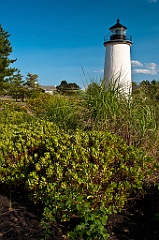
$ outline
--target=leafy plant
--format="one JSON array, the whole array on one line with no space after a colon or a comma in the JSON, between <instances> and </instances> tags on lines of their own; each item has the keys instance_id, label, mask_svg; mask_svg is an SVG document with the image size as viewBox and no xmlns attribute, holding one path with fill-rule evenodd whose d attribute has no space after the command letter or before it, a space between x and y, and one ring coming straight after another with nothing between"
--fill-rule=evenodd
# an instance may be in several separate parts
<instances>
[{"instance_id":1,"label":"leafy plant","mask_svg":"<svg viewBox=\"0 0 159 240\"><path fill-rule=\"evenodd\" d=\"M19 185L26 189L30 194L31 199L35 202L41 202L45 205L43 222L47 224L56 221L65 222L71 220L75 215L81 222L69 234L70 238L79 237L86 239L92 239L96 236L97 239L106 239L107 233L105 228L107 218L111 213L121 211L130 195L142 190L144 179L150 175L153 168L152 162L150 158L146 157L145 153L133 147L129 147L122 139L109 132L92 131L86 132L82 131L78 131L73 134L69 134L54 124L43 120L29 123L26 122L19 125L1 124L0 135L0 157L1 161L0 174L0 180L5 183Z\"/></svg>"}]
</instances>

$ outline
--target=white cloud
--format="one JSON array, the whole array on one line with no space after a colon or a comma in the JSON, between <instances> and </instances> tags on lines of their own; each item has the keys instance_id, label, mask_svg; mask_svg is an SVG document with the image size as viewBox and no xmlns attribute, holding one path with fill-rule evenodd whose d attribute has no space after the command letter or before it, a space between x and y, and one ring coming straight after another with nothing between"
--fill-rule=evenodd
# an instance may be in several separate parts
<instances>
[{"instance_id":1,"label":"white cloud","mask_svg":"<svg viewBox=\"0 0 159 240\"><path fill-rule=\"evenodd\" d=\"M148 3L154 3L158 2L158 0L148 0Z\"/></svg>"},{"instance_id":2,"label":"white cloud","mask_svg":"<svg viewBox=\"0 0 159 240\"><path fill-rule=\"evenodd\" d=\"M159 70L157 68L157 64L155 63L144 63L144 64L136 60L132 60L132 73L135 74L143 74L154 75L158 74ZM139 67L141 68L138 68Z\"/></svg>"},{"instance_id":3,"label":"white cloud","mask_svg":"<svg viewBox=\"0 0 159 240\"><path fill-rule=\"evenodd\" d=\"M146 68L153 70L155 70L157 66L157 64L155 63L146 63L144 64Z\"/></svg>"},{"instance_id":4,"label":"white cloud","mask_svg":"<svg viewBox=\"0 0 159 240\"><path fill-rule=\"evenodd\" d=\"M158 73L158 70L152 69L146 69L142 68L144 69L133 69L132 72L134 74L142 74L155 75Z\"/></svg>"},{"instance_id":5,"label":"white cloud","mask_svg":"<svg viewBox=\"0 0 159 240\"><path fill-rule=\"evenodd\" d=\"M132 60L131 63L132 66L139 66L143 67L143 64L140 62L136 60Z\"/></svg>"}]
</instances>

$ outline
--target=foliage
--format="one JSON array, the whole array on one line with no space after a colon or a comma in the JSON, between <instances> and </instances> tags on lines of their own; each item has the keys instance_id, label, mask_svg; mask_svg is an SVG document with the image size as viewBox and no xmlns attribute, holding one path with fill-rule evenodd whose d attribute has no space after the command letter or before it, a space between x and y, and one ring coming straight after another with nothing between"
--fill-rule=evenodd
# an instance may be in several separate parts
<instances>
[{"instance_id":1,"label":"foliage","mask_svg":"<svg viewBox=\"0 0 159 240\"><path fill-rule=\"evenodd\" d=\"M44 119L44 118L52 122L56 123L56 124L64 129L71 129L75 130L79 124L80 114L80 108L77 103L77 98L67 96L51 95L43 93L40 93L37 98L27 100L29 108L31 108L35 113L37 117Z\"/></svg>"},{"instance_id":2,"label":"foliage","mask_svg":"<svg viewBox=\"0 0 159 240\"><path fill-rule=\"evenodd\" d=\"M20 98L21 98L22 101L24 101L24 93L25 91L23 86L24 82L22 74L21 75L20 70L19 70L14 74L13 75L11 79L10 85L9 86L9 90L12 97L16 99L17 102L19 97Z\"/></svg>"},{"instance_id":3,"label":"foliage","mask_svg":"<svg viewBox=\"0 0 159 240\"><path fill-rule=\"evenodd\" d=\"M56 88L59 93L68 95L76 93L79 89L80 91L80 87L75 83L66 83L68 82L64 80L60 82L62 83L58 86Z\"/></svg>"},{"instance_id":4,"label":"foliage","mask_svg":"<svg viewBox=\"0 0 159 240\"><path fill-rule=\"evenodd\" d=\"M158 110L158 104L155 103L150 96L142 91L134 92L132 98L128 99L124 97L120 89L113 89L108 86L106 88L103 82L98 83L93 81L88 87L87 91L83 95L69 96L64 96L58 95L50 96L46 94L40 94L37 98L28 100L29 107L35 112L37 117L44 118L55 123L59 126L65 129L70 129L74 131L77 128L84 130L110 131L122 137L127 143L127 144L146 149L148 153L152 154L156 157L157 152L159 119L157 114Z\"/></svg>"},{"instance_id":5,"label":"foliage","mask_svg":"<svg viewBox=\"0 0 159 240\"><path fill-rule=\"evenodd\" d=\"M9 83L8 87L9 91L8 91L11 96L16 99L17 102L19 98L20 98L23 103L25 99L26 98L33 98L38 96L42 90L39 85L38 82L38 75L36 74L27 73L27 75L25 79L23 79L23 77L19 70L16 71L9 79L8 83Z\"/></svg>"},{"instance_id":6,"label":"foliage","mask_svg":"<svg viewBox=\"0 0 159 240\"><path fill-rule=\"evenodd\" d=\"M27 73L26 81L25 84L28 88L33 89L37 88L38 84L38 75L36 74Z\"/></svg>"},{"instance_id":7,"label":"foliage","mask_svg":"<svg viewBox=\"0 0 159 240\"><path fill-rule=\"evenodd\" d=\"M38 75L36 74L27 73L26 81L24 82L25 92L26 96L29 98L33 98L38 96L41 91L40 87L38 83Z\"/></svg>"},{"instance_id":8,"label":"foliage","mask_svg":"<svg viewBox=\"0 0 159 240\"><path fill-rule=\"evenodd\" d=\"M150 98L150 97L142 92L137 94L133 94L132 98L128 99L124 97L120 89L116 90L105 86L103 82L98 83L94 83L88 88L83 106L85 110L82 115L83 121L83 128L86 129L104 131L108 130L115 133L120 136L126 141L128 145L132 145L137 147L141 147L148 150L152 152L153 147L155 146L158 141L158 128L159 124L158 117L158 108Z\"/></svg>"},{"instance_id":9,"label":"foliage","mask_svg":"<svg viewBox=\"0 0 159 240\"><path fill-rule=\"evenodd\" d=\"M10 34L6 31L3 28L1 24L0 27L0 91L7 87L7 81L10 76L12 76L12 75L16 70L15 68L11 68L10 65L10 64L15 62L17 60L13 60L9 59L9 56L12 52L12 48L11 44L9 40Z\"/></svg>"},{"instance_id":10,"label":"foliage","mask_svg":"<svg viewBox=\"0 0 159 240\"><path fill-rule=\"evenodd\" d=\"M107 86L102 82L92 82L92 83L83 95L74 94L69 96L58 94L52 96L41 92L33 98L27 99L27 107L33 111L36 118L28 115L24 106L19 103L0 102L0 181L10 185L14 184L20 186L29 192L31 199L35 202L41 202L44 206L44 211L42 223L48 230L48 225L55 221L62 223L73 219L78 219L77 223L74 229L70 229L68 236L71 239L107 239L106 223L109 215L122 210L125 204L131 196L139 191L143 191L143 185L145 181L155 170L155 165L151 158L147 157L149 154L158 159L158 122L159 124L157 97L158 83L144 83L134 91L130 99L124 97L119 88L117 89ZM15 75L14 82L18 89L21 84L21 76ZM34 90L36 86L28 85L28 89ZM154 98L150 97L157 92ZM147 152L142 152L143 148Z\"/></svg>"},{"instance_id":11,"label":"foliage","mask_svg":"<svg viewBox=\"0 0 159 240\"><path fill-rule=\"evenodd\" d=\"M68 221L75 216L79 218L80 222L73 231L69 233L69 238L81 237L84 239L107 239L107 233L105 228L108 215L114 212L121 211L129 196L139 190L143 187L144 180L151 173L152 167L151 159L145 156L145 153L133 147L127 146L123 140L110 132L91 131L87 132L82 131L78 131L73 134L69 134L52 123L43 120L43 121L24 122L18 125L14 124L0 124L0 157L1 161L0 174L0 181L9 184L19 185L30 192L30 197L36 202L41 202L45 205L43 223L50 223L53 221L59 221L63 222Z\"/></svg>"},{"instance_id":12,"label":"foliage","mask_svg":"<svg viewBox=\"0 0 159 240\"><path fill-rule=\"evenodd\" d=\"M0 101L0 124L13 124L17 125L21 123L28 122L30 122L34 120L32 116L28 115L27 111L25 110L24 106L20 106L16 103L14 103L7 101Z\"/></svg>"},{"instance_id":13,"label":"foliage","mask_svg":"<svg viewBox=\"0 0 159 240\"><path fill-rule=\"evenodd\" d=\"M159 99L159 81L153 80L151 82L147 80L143 80L140 84L140 89L138 89L146 94L144 95L150 96L148 97L152 100L150 101L158 101Z\"/></svg>"}]
</instances>

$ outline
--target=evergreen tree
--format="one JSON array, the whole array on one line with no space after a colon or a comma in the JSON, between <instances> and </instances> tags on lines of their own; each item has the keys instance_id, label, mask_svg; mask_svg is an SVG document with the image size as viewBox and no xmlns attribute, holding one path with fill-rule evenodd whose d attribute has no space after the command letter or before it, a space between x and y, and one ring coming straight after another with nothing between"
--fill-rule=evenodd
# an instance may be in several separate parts
<instances>
[{"instance_id":1,"label":"evergreen tree","mask_svg":"<svg viewBox=\"0 0 159 240\"><path fill-rule=\"evenodd\" d=\"M62 80L60 85L56 87L58 92L62 94L71 94L75 93L75 92L80 90L80 87L75 83L67 83L67 82L66 80Z\"/></svg>"},{"instance_id":2,"label":"evergreen tree","mask_svg":"<svg viewBox=\"0 0 159 240\"><path fill-rule=\"evenodd\" d=\"M31 90L35 89L39 87L38 80L38 75L36 74L27 73L26 82L25 83L26 87L30 89Z\"/></svg>"},{"instance_id":3,"label":"evergreen tree","mask_svg":"<svg viewBox=\"0 0 159 240\"><path fill-rule=\"evenodd\" d=\"M13 60L9 59L9 56L12 52L12 47L8 38L10 37L10 34L2 28L2 25L0 25L0 90L2 90L7 87L6 86L9 78L9 76L10 78L17 69L16 68L12 68L11 69L10 64L15 62L17 60Z\"/></svg>"},{"instance_id":4,"label":"evergreen tree","mask_svg":"<svg viewBox=\"0 0 159 240\"><path fill-rule=\"evenodd\" d=\"M26 82L25 81L24 85L26 89L26 93L27 97L36 97L39 93L41 91L40 87L38 83L38 75L36 74L27 73Z\"/></svg>"},{"instance_id":5,"label":"evergreen tree","mask_svg":"<svg viewBox=\"0 0 159 240\"><path fill-rule=\"evenodd\" d=\"M10 86L9 85L10 92L13 98L14 97L16 100L17 102L18 98L21 98L22 101L24 101L25 89L23 85L24 85L24 82L22 74L21 75L20 70L18 70L17 73L14 74L11 80L11 83L9 84Z\"/></svg>"}]
</instances>

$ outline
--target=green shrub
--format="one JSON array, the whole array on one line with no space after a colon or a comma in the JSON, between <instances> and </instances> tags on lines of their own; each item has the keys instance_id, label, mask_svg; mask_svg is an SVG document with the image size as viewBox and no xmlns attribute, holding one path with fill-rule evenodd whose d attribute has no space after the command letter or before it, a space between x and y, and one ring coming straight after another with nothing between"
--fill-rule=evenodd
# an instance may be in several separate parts
<instances>
[{"instance_id":1,"label":"green shrub","mask_svg":"<svg viewBox=\"0 0 159 240\"><path fill-rule=\"evenodd\" d=\"M7 123L14 124L19 124L25 122L29 122L33 121L34 118L28 114L24 107L19 105L20 104L4 101L0 101L0 124L2 123L9 124Z\"/></svg>"},{"instance_id":2,"label":"green shrub","mask_svg":"<svg viewBox=\"0 0 159 240\"><path fill-rule=\"evenodd\" d=\"M109 131L115 133L130 145L141 148L143 148L155 158L158 153L158 144L159 140L158 135L159 128L158 107L155 101L155 104L146 93L142 92L134 93L130 99L124 97L119 87L116 89L110 86L106 86L102 80L100 83L93 82L88 87L87 91L80 96L75 96L71 97L67 96L55 95L51 96L47 94L41 94L36 98L30 99L28 103L30 108L34 111L37 117L41 119L46 119L56 124L60 127L66 130L70 130L74 131L78 128L85 131L89 130L104 131Z\"/></svg>"},{"instance_id":3,"label":"green shrub","mask_svg":"<svg viewBox=\"0 0 159 240\"><path fill-rule=\"evenodd\" d=\"M142 190L144 179L149 176L153 167L151 159L145 156L145 153L133 147L129 147L122 139L109 132L103 132L91 131L87 132L79 131L70 135L59 128L55 124L44 121L37 121L33 123L24 123L20 125L0 125L1 130L5 134L0 134L0 157L1 161L0 174L0 181L9 184L19 184L29 191L31 199L37 202L41 202L45 205L43 223L44 225L53 221L59 221L64 222L68 221L75 216L79 218L80 222L72 232L67 234L71 238L80 237L84 239L106 239L108 235L105 228L108 215L122 210L129 196L139 190Z\"/></svg>"}]
</instances>

